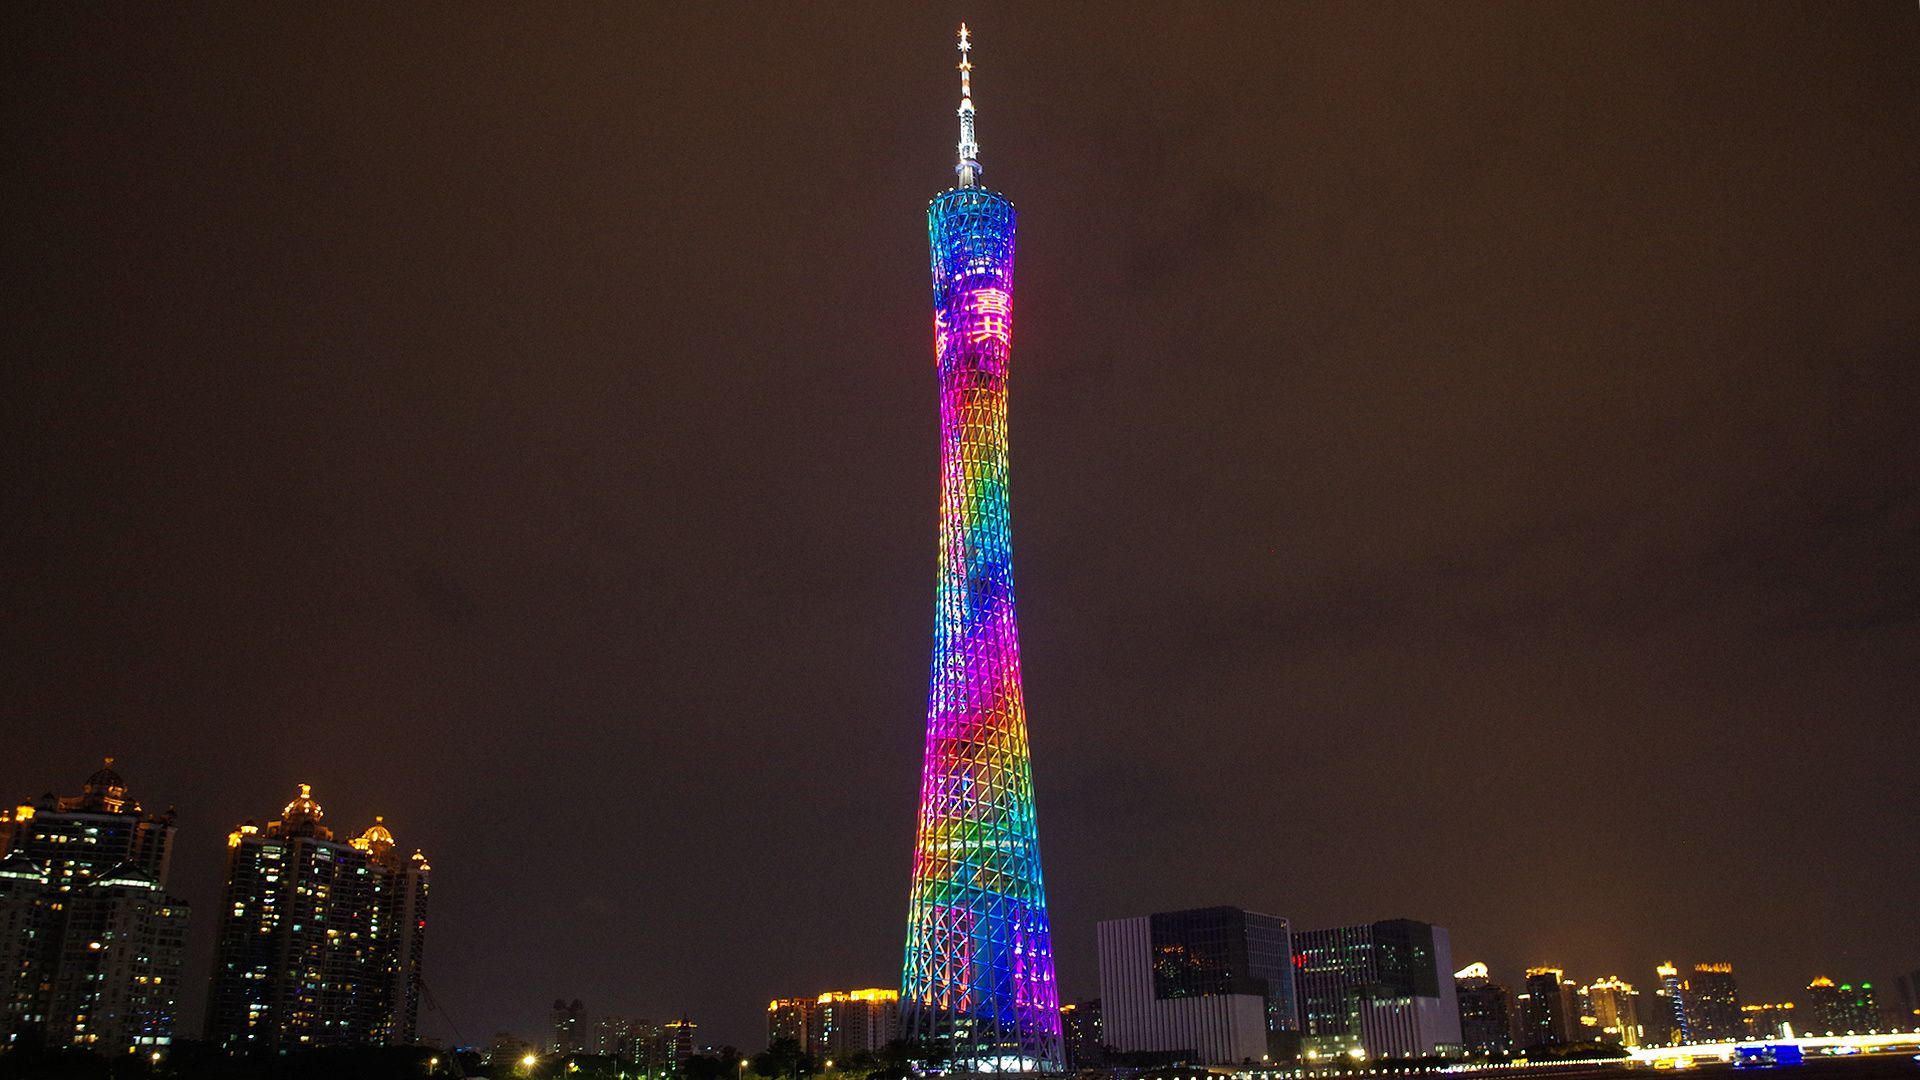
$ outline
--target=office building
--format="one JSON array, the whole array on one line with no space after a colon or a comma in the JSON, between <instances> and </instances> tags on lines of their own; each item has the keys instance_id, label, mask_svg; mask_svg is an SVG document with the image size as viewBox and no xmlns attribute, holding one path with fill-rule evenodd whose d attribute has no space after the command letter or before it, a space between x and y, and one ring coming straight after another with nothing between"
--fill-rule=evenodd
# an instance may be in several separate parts
<instances>
[{"instance_id":1,"label":"office building","mask_svg":"<svg viewBox=\"0 0 1920 1080\"><path fill-rule=\"evenodd\" d=\"M1490 979L1490 971L1485 963L1474 963L1454 973L1456 997L1459 1007L1462 1043L1467 1054L1476 1058L1503 1059L1511 1056L1514 1050L1513 1029L1514 1004L1510 990Z\"/></svg>"},{"instance_id":2,"label":"office building","mask_svg":"<svg viewBox=\"0 0 1920 1080\"><path fill-rule=\"evenodd\" d=\"M1639 991L1615 975L1598 980L1580 989L1585 1004L1581 1012L1582 1038L1609 1043L1627 1048L1640 1047L1645 1039L1645 1030L1640 1018Z\"/></svg>"},{"instance_id":3,"label":"office building","mask_svg":"<svg viewBox=\"0 0 1920 1080\"><path fill-rule=\"evenodd\" d=\"M189 905L164 890L175 829L172 812L151 816L132 797L110 758L84 782L80 796L46 797L8 813L4 835L10 850L0 864L0 964L0 1030L9 1044L32 1037L49 1046L77 1046L112 1055L159 1050L172 1044Z\"/></svg>"},{"instance_id":4,"label":"office building","mask_svg":"<svg viewBox=\"0 0 1920 1080\"><path fill-rule=\"evenodd\" d=\"M928 207L941 442L939 536L936 619L902 980L902 1026L907 1040L933 1042L948 1054L956 1071L1056 1071L1064 1064L1057 991L1041 866L1015 610L1009 508L1007 419L1016 214L1010 199L977 183L982 170L974 137L970 36L964 24L959 37L961 88L957 183L934 197Z\"/></svg>"},{"instance_id":5,"label":"office building","mask_svg":"<svg viewBox=\"0 0 1920 1080\"><path fill-rule=\"evenodd\" d=\"M1291 1053L1291 1035L1297 1028L1291 936L1287 919L1225 907L1216 907L1105 921L1097 926L1101 1021L1108 1046L1141 1059L1214 1065L1258 1062Z\"/></svg>"},{"instance_id":6,"label":"office building","mask_svg":"<svg viewBox=\"0 0 1920 1080\"><path fill-rule=\"evenodd\" d=\"M1696 1041L1719 1041L1736 1040L1742 1037L1744 1030L1732 965L1728 963L1696 963L1686 983L1690 1029Z\"/></svg>"},{"instance_id":7,"label":"office building","mask_svg":"<svg viewBox=\"0 0 1920 1080\"><path fill-rule=\"evenodd\" d=\"M420 851L404 859L381 819L352 841L337 842L307 784L265 829L249 821L229 834L227 879L207 1021L208 1040L232 1052L407 1043L414 1041L421 965L424 953L430 868Z\"/></svg>"},{"instance_id":8,"label":"office building","mask_svg":"<svg viewBox=\"0 0 1920 1080\"><path fill-rule=\"evenodd\" d=\"M1461 1056L1464 1052L1447 930L1406 918L1353 926L1298 932L1293 935L1295 980L1304 1061Z\"/></svg>"},{"instance_id":9,"label":"office building","mask_svg":"<svg viewBox=\"0 0 1920 1080\"><path fill-rule=\"evenodd\" d=\"M1563 969L1548 967L1533 967L1526 970L1524 982L1524 997L1521 1004L1522 1022L1521 1042L1523 1047L1564 1045L1574 1041L1578 1013L1574 985L1565 978Z\"/></svg>"}]
</instances>

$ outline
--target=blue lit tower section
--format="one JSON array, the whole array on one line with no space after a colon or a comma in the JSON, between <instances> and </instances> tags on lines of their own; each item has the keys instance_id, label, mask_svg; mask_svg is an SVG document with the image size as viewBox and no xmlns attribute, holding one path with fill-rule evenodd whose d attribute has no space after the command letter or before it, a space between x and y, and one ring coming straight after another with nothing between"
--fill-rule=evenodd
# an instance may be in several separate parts
<instances>
[{"instance_id":1,"label":"blue lit tower section","mask_svg":"<svg viewBox=\"0 0 1920 1080\"><path fill-rule=\"evenodd\" d=\"M1040 864L1016 631L1008 505L1007 400L1015 210L1006 197L980 186L967 29L960 33L962 96L956 185L931 200L929 214L941 428L941 494L935 640L901 1001L903 1035L947 1056L950 1069L966 1072L1047 1072L1063 1068L1061 1027Z\"/></svg>"}]
</instances>

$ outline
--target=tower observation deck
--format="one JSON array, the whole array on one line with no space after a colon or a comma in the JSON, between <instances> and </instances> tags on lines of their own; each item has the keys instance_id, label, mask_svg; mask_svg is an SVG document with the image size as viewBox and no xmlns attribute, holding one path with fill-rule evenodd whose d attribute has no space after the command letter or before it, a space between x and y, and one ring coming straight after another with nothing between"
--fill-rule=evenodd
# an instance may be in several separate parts
<instances>
[{"instance_id":1,"label":"tower observation deck","mask_svg":"<svg viewBox=\"0 0 1920 1080\"><path fill-rule=\"evenodd\" d=\"M1015 228L1015 206L1003 195L982 186L971 86L971 38L964 24L959 35L961 92L955 185L932 199L928 210L941 436L939 557L933 658L901 1000L903 1035L947 1057L948 1069L965 1072L1056 1072L1063 1067L1060 1015L1039 855L1016 626L1008 501L1007 413Z\"/></svg>"}]
</instances>

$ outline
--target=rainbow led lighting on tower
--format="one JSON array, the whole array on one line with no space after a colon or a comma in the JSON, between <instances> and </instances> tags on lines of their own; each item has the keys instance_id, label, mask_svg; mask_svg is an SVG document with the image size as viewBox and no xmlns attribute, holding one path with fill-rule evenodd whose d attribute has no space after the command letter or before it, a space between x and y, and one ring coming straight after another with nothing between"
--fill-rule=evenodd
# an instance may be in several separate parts
<instances>
[{"instance_id":1,"label":"rainbow led lighting on tower","mask_svg":"<svg viewBox=\"0 0 1920 1080\"><path fill-rule=\"evenodd\" d=\"M1006 196L977 185L982 171L975 135L970 36L963 23L959 36L961 91L957 184L931 200L928 213L934 298L934 334L941 409L941 495L935 639L901 1003L903 1035L938 1045L957 1072L1056 1071L1063 1067L1061 1025L1040 863L1018 652L1008 508L1007 397L1016 211Z\"/></svg>"}]
</instances>

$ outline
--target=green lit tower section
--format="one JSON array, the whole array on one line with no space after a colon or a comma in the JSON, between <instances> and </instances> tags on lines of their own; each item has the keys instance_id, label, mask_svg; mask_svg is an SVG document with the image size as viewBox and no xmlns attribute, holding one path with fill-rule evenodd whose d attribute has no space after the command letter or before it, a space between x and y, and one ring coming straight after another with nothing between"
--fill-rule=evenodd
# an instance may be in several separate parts
<instances>
[{"instance_id":1,"label":"green lit tower section","mask_svg":"<svg viewBox=\"0 0 1920 1080\"><path fill-rule=\"evenodd\" d=\"M941 493L935 637L901 1001L903 1035L947 1058L947 1068L962 1072L1037 1072L1063 1069L1061 1026L1040 862L1016 629L1008 502L1007 400L1016 211L1007 197L979 185L968 31L960 29L961 105L956 185L933 198L928 209L941 424Z\"/></svg>"}]
</instances>

